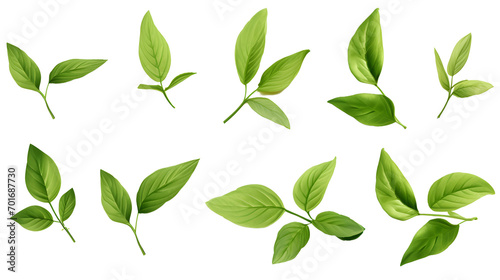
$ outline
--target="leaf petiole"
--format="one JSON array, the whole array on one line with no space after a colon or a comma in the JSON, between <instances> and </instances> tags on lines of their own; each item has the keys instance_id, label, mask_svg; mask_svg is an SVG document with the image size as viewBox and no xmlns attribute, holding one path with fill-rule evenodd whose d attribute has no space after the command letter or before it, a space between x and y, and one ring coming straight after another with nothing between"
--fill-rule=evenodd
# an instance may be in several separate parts
<instances>
[{"instance_id":1,"label":"leaf petiole","mask_svg":"<svg viewBox=\"0 0 500 280\"><path fill-rule=\"evenodd\" d=\"M227 123L239 110L243 107L250 98L257 90L257 89L255 90L247 96L247 85L245 85L245 96L243 101L238 107L230 116L225 119L223 123Z\"/></svg>"},{"instance_id":2,"label":"leaf petiole","mask_svg":"<svg viewBox=\"0 0 500 280\"><path fill-rule=\"evenodd\" d=\"M419 216L424 216L439 217L450 218L462 220L464 222L468 221L472 221L477 220L477 217L469 218L465 218L457 215L457 216L438 214L419 214Z\"/></svg>"},{"instance_id":3,"label":"leaf petiole","mask_svg":"<svg viewBox=\"0 0 500 280\"><path fill-rule=\"evenodd\" d=\"M48 88L50 83L48 83L45 91L45 94L44 94L40 91L38 91L40 95L41 95L44 100L46 106L53 120L54 118L55 120L55 117L52 112L49 106L46 97L47 99L47 94Z\"/></svg>"},{"instance_id":4,"label":"leaf petiole","mask_svg":"<svg viewBox=\"0 0 500 280\"><path fill-rule=\"evenodd\" d=\"M444 106L439 114L437 118L439 119L447 106L447 105L453 94L452 95L452 91L453 87L457 84L453 85L453 76L451 76L451 79L450 88L448 92L448 97Z\"/></svg>"},{"instance_id":5,"label":"leaf petiole","mask_svg":"<svg viewBox=\"0 0 500 280\"><path fill-rule=\"evenodd\" d=\"M175 107L171 102L168 97L166 93L166 91L163 86L162 83L163 82L160 82L160 86L162 90L162 92L169 104L175 109Z\"/></svg>"},{"instance_id":6,"label":"leaf petiole","mask_svg":"<svg viewBox=\"0 0 500 280\"><path fill-rule=\"evenodd\" d=\"M143 255L147 255L146 254L138 238L137 233L137 225L139 214L138 212L137 214L135 224L135 228L129 223L128 225L132 230L136 239L138 245Z\"/></svg>"},{"instance_id":7,"label":"leaf petiole","mask_svg":"<svg viewBox=\"0 0 500 280\"><path fill-rule=\"evenodd\" d=\"M307 218L291 211L287 210L288 209L283 208L285 212L286 212L290 214L294 215L310 223L314 222L311 220L313 220L312 218L310 219ZM309 218L310 216L308 212Z\"/></svg>"},{"instance_id":8,"label":"leaf petiole","mask_svg":"<svg viewBox=\"0 0 500 280\"><path fill-rule=\"evenodd\" d=\"M60 219L57 214L52 205L51 202L48 202L52 210L58 221L61 225L63 228L67 233L74 243L75 242L76 242L72 235L71 234L68 229Z\"/></svg>"}]
</instances>

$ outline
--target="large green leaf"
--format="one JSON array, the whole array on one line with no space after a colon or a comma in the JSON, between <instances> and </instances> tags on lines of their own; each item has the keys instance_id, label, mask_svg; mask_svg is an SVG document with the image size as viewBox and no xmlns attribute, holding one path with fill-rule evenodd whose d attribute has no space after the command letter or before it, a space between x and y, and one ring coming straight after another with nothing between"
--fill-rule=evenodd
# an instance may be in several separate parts
<instances>
[{"instance_id":1,"label":"large green leaf","mask_svg":"<svg viewBox=\"0 0 500 280\"><path fill-rule=\"evenodd\" d=\"M139 48L139 57L144 70L150 78L157 82L162 82L168 74L171 62L171 56L168 44L162 34L159 32L154 23L149 10L145 15L142 21L141 26Z\"/></svg>"},{"instance_id":2,"label":"large green leaf","mask_svg":"<svg viewBox=\"0 0 500 280\"><path fill-rule=\"evenodd\" d=\"M33 197L38 200L45 203L52 202L58 195L61 185L61 179L59 171L54 161L50 157L33 145L30 145L28 153L25 178L25 182L28 190Z\"/></svg>"},{"instance_id":3,"label":"large green leaf","mask_svg":"<svg viewBox=\"0 0 500 280\"><path fill-rule=\"evenodd\" d=\"M441 86L447 91L449 91L450 87L450 84L448 76L445 69L444 68L442 61L436 49L434 49L435 58L438 75Z\"/></svg>"},{"instance_id":4,"label":"large green leaf","mask_svg":"<svg viewBox=\"0 0 500 280\"><path fill-rule=\"evenodd\" d=\"M274 248L273 260L272 261L273 264L286 262L295 258L303 247L308 243L310 236L309 226L298 222L292 222L282 227L278 233L275 243Z\"/></svg>"},{"instance_id":5,"label":"large green leaf","mask_svg":"<svg viewBox=\"0 0 500 280\"><path fill-rule=\"evenodd\" d=\"M116 222L125 224L130 226L130 219L132 208L131 200L127 192L117 179L115 179L112 175L108 173L103 170L100 171L101 185L101 202L104 209L106 213L110 219Z\"/></svg>"},{"instance_id":6,"label":"large green leaf","mask_svg":"<svg viewBox=\"0 0 500 280\"><path fill-rule=\"evenodd\" d=\"M338 237L342 239L351 240L352 237L359 237L363 233L365 229L359 224L354 221L348 217L330 211L326 211L319 214L313 222L314 226L321 231L326 234L331 235Z\"/></svg>"},{"instance_id":7,"label":"large green leaf","mask_svg":"<svg viewBox=\"0 0 500 280\"><path fill-rule=\"evenodd\" d=\"M310 51L308 50L303 50L279 60L269 67L263 74L259 83L257 91L258 91L264 94L276 94L281 92L289 86L294 79L298 73L305 57Z\"/></svg>"},{"instance_id":8,"label":"large green leaf","mask_svg":"<svg viewBox=\"0 0 500 280\"><path fill-rule=\"evenodd\" d=\"M35 62L23 51L17 47L11 44L7 43L7 48L9 64L9 69L11 74L15 81L20 87L38 92L40 92L39 90L41 79L41 74L39 69Z\"/></svg>"},{"instance_id":9,"label":"large green leaf","mask_svg":"<svg viewBox=\"0 0 500 280\"><path fill-rule=\"evenodd\" d=\"M289 129L290 129L290 124L288 119L284 112L277 106L274 102L267 98L258 97L256 98L252 98L247 100L247 102L252 109L261 116L272 121Z\"/></svg>"},{"instance_id":10,"label":"large green leaf","mask_svg":"<svg viewBox=\"0 0 500 280\"><path fill-rule=\"evenodd\" d=\"M63 222L69 218L72 214L76 205L76 199L74 191L72 187L71 189L61 196L59 203L59 208L60 218Z\"/></svg>"},{"instance_id":11,"label":"large green leaf","mask_svg":"<svg viewBox=\"0 0 500 280\"><path fill-rule=\"evenodd\" d=\"M363 93L350 96L334 98L328 102L363 124L373 126L384 126L392 124L396 122L395 117L395 110L393 102L388 97L377 94L369 94Z\"/></svg>"},{"instance_id":12,"label":"large green leaf","mask_svg":"<svg viewBox=\"0 0 500 280\"><path fill-rule=\"evenodd\" d=\"M51 226L53 222L53 218L49 211L42 207L38 206L30 206L13 215L11 219L15 221L25 228L32 231L40 231L45 229Z\"/></svg>"},{"instance_id":13,"label":"large green leaf","mask_svg":"<svg viewBox=\"0 0 500 280\"><path fill-rule=\"evenodd\" d=\"M458 96L456 97L463 98L468 97L484 93L493 87L494 86L489 83L477 80L466 80L460 82L456 84L453 90L453 95Z\"/></svg>"},{"instance_id":14,"label":"large green leaf","mask_svg":"<svg viewBox=\"0 0 500 280\"><path fill-rule=\"evenodd\" d=\"M68 82L75 79L81 78L95 70L108 60L96 59L71 59L60 63L55 66L51 72L49 78L49 83L63 83Z\"/></svg>"},{"instance_id":15,"label":"large green leaf","mask_svg":"<svg viewBox=\"0 0 500 280\"><path fill-rule=\"evenodd\" d=\"M463 68L467 61L470 52L471 44L471 35L470 33L463 38L459 40L459 41L454 48L447 66L447 71L450 76L454 76Z\"/></svg>"}]
</instances>

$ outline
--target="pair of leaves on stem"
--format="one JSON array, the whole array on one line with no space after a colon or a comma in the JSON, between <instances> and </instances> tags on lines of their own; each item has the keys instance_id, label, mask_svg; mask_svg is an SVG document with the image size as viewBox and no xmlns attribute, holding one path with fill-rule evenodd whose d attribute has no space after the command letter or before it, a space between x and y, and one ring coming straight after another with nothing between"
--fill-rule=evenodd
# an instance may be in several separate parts
<instances>
[{"instance_id":1,"label":"pair of leaves on stem","mask_svg":"<svg viewBox=\"0 0 500 280\"><path fill-rule=\"evenodd\" d=\"M225 123L231 119L246 103L257 113L263 117L272 121L289 129L290 125L288 118L285 114L274 102L267 98L262 97L250 98L257 91L265 95L271 95L280 93L288 87L294 79L298 73L305 57L309 52L309 50L304 50L281 59L276 62L272 65L263 73L257 89L249 94L247 94L247 86L252 80L258 71L262 57L264 52L267 29L267 9L263 9L253 16L240 33L237 39L235 50L235 59L237 71L241 82L245 87L245 94L243 102L239 106L224 122Z\"/></svg>"},{"instance_id":2,"label":"pair of leaves on stem","mask_svg":"<svg viewBox=\"0 0 500 280\"><path fill-rule=\"evenodd\" d=\"M12 76L16 83L22 88L35 91L41 95L50 114L53 119L55 118L47 102L47 91L49 84L54 84L65 83L76 79L81 78L95 70L108 60L96 59L71 59L57 64L50 73L47 87L44 94L40 89L41 77L40 70L34 61L23 51L14 45L7 43L7 48L9 63L9 69Z\"/></svg>"},{"instance_id":3,"label":"pair of leaves on stem","mask_svg":"<svg viewBox=\"0 0 500 280\"><path fill-rule=\"evenodd\" d=\"M328 102L352 117L362 124L372 126L384 126L397 123L406 128L395 116L395 108L391 99L386 96L378 86L378 80L381 73L384 59L384 54L379 9L376 9L358 28L351 40L348 49L348 63L351 72L358 81L375 86L382 94L373 94L363 93L350 96L334 98Z\"/></svg>"},{"instance_id":4,"label":"pair of leaves on stem","mask_svg":"<svg viewBox=\"0 0 500 280\"><path fill-rule=\"evenodd\" d=\"M287 210L279 196L273 191L265 186L256 184L243 186L225 195L212 199L206 203L211 210L228 220L238 225L251 228L263 228L269 226L275 222L286 212L301 218L308 223L293 222L283 226L278 233L274 247L273 263L281 263L294 259L307 243L310 236L309 223L326 234L335 236L342 240L352 240L358 238L364 231L363 227L348 217L329 211L320 213L314 220L309 213L318 206L323 198L336 165L336 158L334 160L317 165L307 170L297 181L293 190L294 201L299 208L306 212L308 218Z\"/></svg>"},{"instance_id":5,"label":"pair of leaves on stem","mask_svg":"<svg viewBox=\"0 0 500 280\"><path fill-rule=\"evenodd\" d=\"M175 108L167 96L166 92L196 73L192 72L183 73L177 76L171 81L170 85L164 88L162 83L165 79L169 71L171 62L171 56L169 47L167 42L155 25L149 10L143 18L141 25L139 48L139 57L143 68L147 75L153 80L160 83L160 85L149 85L141 84L137 87L140 89L156 90L162 93L172 107Z\"/></svg>"},{"instance_id":6,"label":"pair of leaves on stem","mask_svg":"<svg viewBox=\"0 0 500 280\"><path fill-rule=\"evenodd\" d=\"M29 192L34 198L43 203L48 203L58 221L54 221L51 212L40 206L30 206L13 215L11 219L15 221L25 228L32 231L40 231L49 227L55 222L60 223L63 228L74 242L75 241L64 223L73 213L76 204L75 191L71 189L61 196L59 203L59 217L53 208L52 203L59 193L61 185L61 179L59 171L55 163L50 157L34 146L30 145L28 153L25 178L26 185Z\"/></svg>"},{"instance_id":7,"label":"pair of leaves on stem","mask_svg":"<svg viewBox=\"0 0 500 280\"><path fill-rule=\"evenodd\" d=\"M477 80L464 80L453 84L453 78L465 65L468 59L470 51L472 37L470 33L461 39L460 39L454 48L447 66L447 70L445 70L440 57L436 49L434 51L438 75L441 86L448 92L448 98L442 110L438 116L439 119L446 107L451 97L454 96L461 98L465 98L483 93L494 87L489 83Z\"/></svg>"},{"instance_id":8,"label":"pair of leaves on stem","mask_svg":"<svg viewBox=\"0 0 500 280\"><path fill-rule=\"evenodd\" d=\"M146 254L140 243L136 233L139 214L144 214L153 212L175 197L188 181L200 160L197 159L173 166L157 170L143 180L137 193L136 200L138 210L134 228L130 222L130 218L132 210L132 203L129 194L116 178L110 174L102 170L100 171L101 185L101 199L102 205L106 213L111 220L129 226L132 230L143 255Z\"/></svg>"},{"instance_id":9,"label":"pair of leaves on stem","mask_svg":"<svg viewBox=\"0 0 500 280\"><path fill-rule=\"evenodd\" d=\"M478 218L465 218L454 212L454 211L470 204L486 195L495 193L490 184L475 175L464 173L451 173L441 178L432 184L428 194L428 206L434 211L447 213L445 214L421 214L418 209L415 197L412 188L400 170L384 149L382 149L376 175L376 193L378 201L386 213L393 218L404 221L417 216L431 216L457 219L463 222L475 220ZM459 231L459 224L451 224L447 220L439 218L431 220L424 225L416 234L401 261L402 265L433 255L441 253L453 243Z\"/></svg>"}]
</instances>

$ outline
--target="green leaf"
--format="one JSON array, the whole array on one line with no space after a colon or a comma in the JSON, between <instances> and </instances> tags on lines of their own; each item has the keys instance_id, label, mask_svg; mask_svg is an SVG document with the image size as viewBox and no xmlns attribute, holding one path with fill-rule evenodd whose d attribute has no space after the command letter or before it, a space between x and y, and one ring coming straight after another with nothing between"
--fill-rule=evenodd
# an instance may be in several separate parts
<instances>
[{"instance_id":1,"label":"green leaf","mask_svg":"<svg viewBox=\"0 0 500 280\"><path fill-rule=\"evenodd\" d=\"M348 49L348 61L349 67L352 73L357 80L363 83L375 85L378 83L378 79L381 73L384 59L383 43L382 38L382 32L380 24L380 20L379 9L376 9L359 27L350 42Z\"/></svg>"},{"instance_id":2,"label":"green leaf","mask_svg":"<svg viewBox=\"0 0 500 280\"><path fill-rule=\"evenodd\" d=\"M333 160L311 167L301 175L295 184L293 192L294 201L303 211L309 212L319 205L323 198L336 166L336 157Z\"/></svg>"},{"instance_id":3,"label":"green leaf","mask_svg":"<svg viewBox=\"0 0 500 280\"><path fill-rule=\"evenodd\" d=\"M49 83L57 84L58 83L63 83L71 81L75 79L81 78L92 72L98 68L108 60L96 59L72 59L60 63L55 66L51 72L49 78Z\"/></svg>"},{"instance_id":4,"label":"green leaf","mask_svg":"<svg viewBox=\"0 0 500 280\"><path fill-rule=\"evenodd\" d=\"M252 98L247 100L247 102L253 110L261 116L272 121L289 129L290 129L290 124L288 119L284 112L277 106L274 102L267 98L258 97L256 98Z\"/></svg>"},{"instance_id":5,"label":"green leaf","mask_svg":"<svg viewBox=\"0 0 500 280\"><path fill-rule=\"evenodd\" d=\"M155 90L156 90L163 93L163 88L159 85L152 85L140 84L138 87L138 89Z\"/></svg>"},{"instance_id":6,"label":"green leaf","mask_svg":"<svg viewBox=\"0 0 500 280\"><path fill-rule=\"evenodd\" d=\"M449 91L450 87L450 84L449 79L440 57L436 49L434 49L435 58L438 75L441 86L447 91Z\"/></svg>"},{"instance_id":7,"label":"green leaf","mask_svg":"<svg viewBox=\"0 0 500 280\"><path fill-rule=\"evenodd\" d=\"M234 223L241 226L253 228L264 228L276 222L282 215L285 212L283 204L278 195L270 189L262 185L249 185L243 186L223 196L211 199L206 203L209 208L217 214Z\"/></svg>"},{"instance_id":8,"label":"green leaf","mask_svg":"<svg viewBox=\"0 0 500 280\"><path fill-rule=\"evenodd\" d=\"M494 86L489 83L485 82L476 80L466 80L460 82L456 84L453 91L453 95L458 96L456 97L463 98L468 97L484 93L493 87Z\"/></svg>"},{"instance_id":9,"label":"green leaf","mask_svg":"<svg viewBox=\"0 0 500 280\"><path fill-rule=\"evenodd\" d=\"M156 82L162 82L168 74L171 62L171 56L168 44L165 39L155 26L153 20L149 11L145 15L142 21L141 26L139 48L139 57L143 68L147 75Z\"/></svg>"},{"instance_id":10,"label":"green leaf","mask_svg":"<svg viewBox=\"0 0 500 280\"><path fill-rule=\"evenodd\" d=\"M110 219L116 222L125 224L130 226L130 219L132 208L131 200L127 192L117 179L115 179L112 175L108 173L103 170L100 171L101 185L101 202L104 209L106 213Z\"/></svg>"},{"instance_id":11,"label":"green leaf","mask_svg":"<svg viewBox=\"0 0 500 280\"><path fill-rule=\"evenodd\" d=\"M467 61L470 52L471 44L471 35L470 33L458 41L452 53L447 67L447 71L450 76L454 76L463 68Z\"/></svg>"},{"instance_id":12,"label":"green leaf","mask_svg":"<svg viewBox=\"0 0 500 280\"><path fill-rule=\"evenodd\" d=\"M71 189L61 196L59 203L59 210L60 218L63 222L67 220L72 214L74 210L76 203L75 193L72 187Z\"/></svg>"},{"instance_id":13,"label":"green leaf","mask_svg":"<svg viewBox=\"0 0 500 280\"><path fill-rule=\"evenodd\" d=\"M25 177L25 183L30 194L36 199L44 203L52 202L58 195L61 185L61 179L59 171L55 163L51 158L36 147L30 144L28 153Z\"/></svg>"},{"instance_id":14,"label":"green leaf","mask_svg":"<svg viewBox=\"0 0 500 280\"><path fill-rule=\"evenodd\" d=\"M371 126L386 126L395 123L395 110L393 102L387 97L377 94L369 94L363 93L350 96L334 98L328 102L363 124Z\"/></svg>"},{"instance_id":15,"label":"green leaf","mask_svg":"<svg viewBox=\"0 0 500 280\"><path fill-rule=\"evenodd\" d=\"M235 60L238 74L241 82L245 85L250 82L258 71L265 46L265 40L267 29L267 9L263 9L254 15L251 20L247 23L238 36L235 49Z\"/></svg>"},{"instance_id":16,"label":"green leaf","mask_svg":"<svg viewBox=\"0 0 500 280\"><path fill-rule=\"evenodd\" d=\"M173 166L157 170L147 177L142 182L137 194L136 199L139 214L140 213L149 213L154 211L161 207L165 203L172 199L182 189L189 179L194 171L200 159L193 160Z\"/></svg>"},{"instance_id":17,"label":"green leaf","mask_svg":"<svg viewBox=\"0 0 500 280\"><path fill-rule=\"evenodd\" d=\"M7 43L7 48L9 64L9 69L12 76L15 81L20 87L38 92L40 92L39 88L41 80L41 74L39 69L35 62L23 51L17 47L11 44Z\"/></svg>"},{"instance_id":18,"label":"green leaf","mask_svg":"<svg viewBox=\"0 0 500 280\"><path fill-rule=\"evenodd\" d=\"M278 233L275 243L274 247L274 251L272 263L274 264L281 263L294 259L298 254L303 247L308 243L310 236L310 232L308 226L304 224L297 222L292 222L282 227Z\"/></svg>"},{"instance_id":19,"label":"green leaf","mask_svg":"<svg viewBox=\"0 0 500 280\"><path fill-rule=\"evenodd\" d=\"M197 73L191 72L186 72L188 73L184 73L177 76L172 80L170 84L165 90L166 91L174 87L182 82L188 78Z\"/></svg>"},{"instance_id":20,"label":"green leaf","mask_svg":"<svg viewBox=\"0 0 500 280\"><path fill-rule=\"evenodd\" d=\"M434 219L427 222L415 235L404 255L401 262L401 266L408 263L433 255L439 254L447 249L454 241L459 231L459 225L454 225L443 219Z\"/></svg>"},{"instance_id":21,"label":"green leaf","mask_svg":"<svg viewBox=\"0 0 500 280\"><path fill-rule=\"evenodd\" d=\"M308 50L303 50L279 60L269 67L263 74L259 83L257 91L263 94L276 94L281 92L289 86L294 79L298 73L305 57L310 51Z\"/></svg>"},{"instance_id":22,"label":"green leaf","mask_svg":"<svg viewBox=\"0 0 500 280\"><path fill-rule=\"evenodd\" d=\"M382 149L376 175L376 193L378 201L386 213L393 218L404 221L416 216L419 215L415 198L412 188L400 170L390 157L386 151Z\"/></svg>"},{"instance_id":23,"label":"green leaf","mask_svg":"<svg viewBox=\"0 0 500 280\"><path fill-rule=\"evenodd\" d=\"M42 207L38 206L30 206L13 215L11 219L18 223L25 228L32 231L40 231L45 229L49 227L53 224L53 220L52 216L49 211Z\"/></svg>"},{"instance_id":24,"label":"green leaf","mask_svg":"<svg viewBox=\"0 0 500 280\"><path fill-rule=\"evenodd\" d=\"M348 217L330 211L326 211L319 214L313 222L314 226L321 231L326 234L336 236L344 240L350 240L354 239L358 237L363 233L365 229L360 225Z\"/></svg>"},{"instance_id":25,"label":"green leaf","mask_svg":"<svg viewBox=\"0 0 500 280\"><path fill-rule=\"evenodd\" d=\"M470 204L482 197L486 195L493 195L495 192L491 185L479 177L471 174L463 173L451 173L441 178L432 184L428 194L428 203L431 209L435 211L444 212L453 211Z\"/></svg>"}]
</instances>

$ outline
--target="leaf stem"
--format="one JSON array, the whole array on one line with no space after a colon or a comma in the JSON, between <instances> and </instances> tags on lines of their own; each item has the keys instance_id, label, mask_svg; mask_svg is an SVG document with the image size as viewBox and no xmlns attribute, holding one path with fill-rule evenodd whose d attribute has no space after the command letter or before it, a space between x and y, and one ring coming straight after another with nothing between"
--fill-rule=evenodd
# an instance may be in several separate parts
<instances>
[{"instance_id":1,"label":"leaf stem","mask_svg":"<svg viewBox=\"0 0 500 280\"><path fill-rule=\"evenodd\" d=\"M226 123L241 109L250 98L257 90L257 89L255 90L247 96L247 85L245 85L245 95L244 99L240 105L238 107L230 116L225 119L223 123L225 124Z\"/></svg>"},{"instance_id":2,"label":"leaf stem","mask_svg":"<svg viewBox=\"0 0 500 280\"><path fill-rule=\"evenodd\" d=\"M137 233L137 225L139 214L138 212L137 214L135 224L135 228L129 223L128 225L132 230L136 239L138 245L143 255L147 255L146 254L138 238Z\"/></svg>"},{"instance_id":3,"label":"leaf stem","mask_svg":"<svg viewBox=\"0 0 500 280\"><path fill-rule=\"evenodd\" d=\"M46 106L53 120L54 118L55 120L55 117L51 110L49 106L46 97L47 99L47 95L49 84L51 83L48 83L45 91L45 94L44 94L40 91L38 91L40 95L41 95L44 100Z\"/></svg>"},{"instance_id":4,"label":"leaf stem","mask_svg":"<svg viewBox=\"0 0 500 280\"><path fill-rule=\"evenodd\" d=\"M52 205L51 202L48 202L54 214L59 222L63 228L67 233L74 243L75 242L76 242L72 235L71 234L64 224L62 220L61 221L57 214Z\"/></svg>"},{"instance_id":5,"label":"leaf stem","mask_svg":"<svg viewBox=\"0 0 500 280\"><path fill-rule=\"evenodd\" d=\"M468 221L472 221L477 220L477 217L470 218L466 218L462 217L448 215L438 214L419 214L419 216L424 216L439 217L450 218L462 220L463 222Z\"/></svg>"},{"instance_id":6,"label":"leaf stem","mask_svg":"<svg viewBox=\"0 0 500 280\"><path fill-rule=\"evenodd\" d=\"M452 90L454 86L453 83L453 76L451 76L451 79L450 88L448 92L448 97L444 106L439 114L437 118L439 119L447 106L450 99L451 99L452 95Z\"/></svg>"},{"instance_id":7,"label":"leaf stem","mask_svg":"<svg viewBox=\"0 0 500 280\"><path fill-rule=\"evenodd\" d=\"M397 123L403 127L405 129L407 129L407 127L401 123L395 115L394 114L394 118L396 122ZM383 96L387 97L380 87L379 88L378 84L375 84L375 87L380 91Z\"/></svg>"},{"instance_id":8,"label":"leaf stem","mask_svg":"<svg viewBox=\"0 0 500 280\"><path fill-rule=\"evenodd\" d=\"M283 208L285 212L289 213L290 214L294 215L310 223L312 223L312 217L311 220L298 214L288 210L284 208Z\"/></svg>"},{"instance_id":9,"label":"leaf stem","mask_svg":"<svg viewBox=\"0 0 500 280\"><path fill-rule=\"evenodd\" d=\"M173 108L175 109L175 107L171 102L168 97L164 88L163 87L162 82L160 82L160 87L161 85L162 92L164 96L168 102L172 107Z\"/></svg>"}]
</instances>

